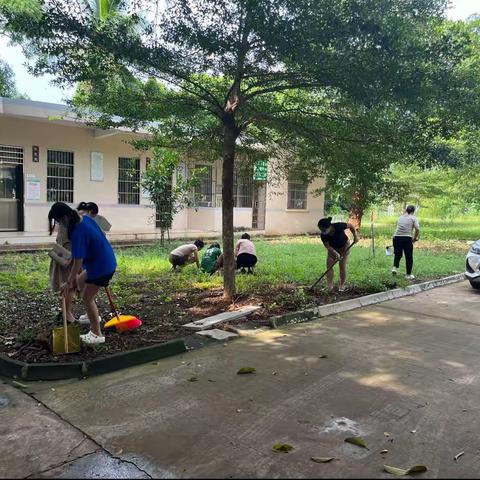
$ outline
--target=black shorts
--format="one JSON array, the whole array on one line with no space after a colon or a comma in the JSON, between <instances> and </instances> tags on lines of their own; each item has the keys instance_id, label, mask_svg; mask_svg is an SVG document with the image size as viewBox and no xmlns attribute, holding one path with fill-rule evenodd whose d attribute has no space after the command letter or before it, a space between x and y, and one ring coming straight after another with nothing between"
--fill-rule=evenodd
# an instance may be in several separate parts
<instances>
[{"instance_id":1,"label":"black shorts","mask_svg":"<svg viewBox=\"0 0 480 480\"><path fill-rule=\"evenodd\" d=\"M257 257L254 255L246 253L243 253L237 256L237 269L244 268L250 268L255 266L257 262Z\"/></svg>"},{"instance_id":2,"label":"black shorts","mask_svg":"<svg viewBox=\"0 0 480 480\"><path fill-rule=\"evenodd\" d=\"M93 279L86 278L86 283L93 284L100 287L108 287L109 283L113 276L115 272L114 270L112 273Z\"/></svg>"},{"instance_id":3,"label":"black shorts","mask_svg":"<svg viewBox=\"0 0 480 480\"><path fill-rule=\"evenodd\" d=\"M184 256L181 256L170 254L169 260L172 265L175 266L181 266L185 265L186 262L188 257Z\"/></svg>"}]
</instances>

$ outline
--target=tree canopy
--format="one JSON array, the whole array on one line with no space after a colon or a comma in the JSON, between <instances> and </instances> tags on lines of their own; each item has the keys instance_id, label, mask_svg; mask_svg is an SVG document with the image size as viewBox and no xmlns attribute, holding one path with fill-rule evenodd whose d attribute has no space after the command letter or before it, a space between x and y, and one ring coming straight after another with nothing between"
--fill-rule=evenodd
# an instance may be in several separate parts
<instances>
[{"instance_id":1,"label":"tree canopy","mask_svg":"<svg viewBox=\"0 0 480 480\"><path fill-rule=\"evenodd\" d=\"M455 76L459 88L471 78L454 75L472 41L468 35L459 35L444 27L445 0L226 0L171 0L165 4L159 1L126 0L121 2L121 15L101 15L84 0L0 0L0 11L6 28L26 45L37 60L34 71L52 73L61 82L83 84L83 89L76 98L79 105L97 108L103 113L98 120L104 125L114 125L118 114L124 123L133 126L149 122L155 122L154 139L161 144L171 142L186 149L198 149L223 158L222 194L225 292L230 299L234 293L233 220L233 174L236 151L240 150L265 157L275 156L281 167L288 170L302 160L304 171L309 175L344 156L348 146L389 144L390 135L385 136L384 119L375 120L369 112L379 109L405 116L421 111L426 103L435 104L438 111L447 108L445 99L439 94ZM448 97L452 103L460 100Z\"/></svg>"},{"instance_id":2,"label":"tree canopy","mask_svg":"<svg viewBox=\"0 0 480 480\"><path fill-rule=\"evenodd\" d=\"M0 59L0 96L14 98L21 96L16 88L15 77L14 73L10 66L5 62Z\"/></svg>"}]
</instances>

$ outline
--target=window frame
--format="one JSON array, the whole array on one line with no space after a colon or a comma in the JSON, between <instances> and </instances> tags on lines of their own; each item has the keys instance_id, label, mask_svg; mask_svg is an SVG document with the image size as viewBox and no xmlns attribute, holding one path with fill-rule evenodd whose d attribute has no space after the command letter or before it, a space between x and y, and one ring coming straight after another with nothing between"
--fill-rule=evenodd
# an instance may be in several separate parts
<instances>
[{"instance_id":1,"label":"window frame","mask_svg":"<svg viewBox=\"0 0 480 480\"><path fill-rule=\"evenodd\" d=\"M234 172L234 208L253 208L253 201L254 185L253 172L239 170L235 169ZM238 183L240 178L243 182Z\"/></svg>"},{"instance_id":2,"label":"window frame","mask_svg":"<svg viewBox=\"0 0 480 480\"><path fill-rule=\"evenodd\" d=\"M288 178L287 189L287 210L306 211L308 208L308 188L309 184L306 180L302 179L301 175L297 175L293 174ZM302 202L302 206L298 206L298 201Z\"/></svg>"},{"instance_id":3,"label":"window frame","mask_svg":"<svg viewBox=\"0 0 480 480\"><path fill-rule=\"evenodd\" d=\"M68 150L48 148L47 151L47 172L46 181L47 185L46 190L46 194L47 202L55 202L74 203L75 172L75 152ZM72 164L58 162L58 159L51 159L52 154L63 154L71 157L71 163ZM60 175L62 169L71 175Z\"/></svg>"},{"instance_id":4,"label":"window frame","mask_svg":"<svg viewBox=\"0 0 480 480\"><path fill-rule=\"evenodd\" d=\"M214 201L215 197L214 176L214 170L213 165L199 164L195 164L194 167L196 169L200 169L207 168L207 172L199 175L200 182L198 186L194 187L193 192L194 199L194 203L195 207L211 208L215 207ZM204 186L208 186L206 194L201 190Z\"/></svg>"},{"instance_id":5,"label":"window frame","mask_svg":"<svg viewBox=\"0 0 480 480\"><path fill-rule=\"evenodd\" d=\"M119 205L140 205L140 176L141 172L140 157L118 157L118 171L117 194L117 201ZM125 172L131 171L133 168L136 179L132 180L124 177ZM125 168L120 164L126 160L137 163L135 165ZM131 186L131 188L121 188Z\"/></svg>"}]
</instances>

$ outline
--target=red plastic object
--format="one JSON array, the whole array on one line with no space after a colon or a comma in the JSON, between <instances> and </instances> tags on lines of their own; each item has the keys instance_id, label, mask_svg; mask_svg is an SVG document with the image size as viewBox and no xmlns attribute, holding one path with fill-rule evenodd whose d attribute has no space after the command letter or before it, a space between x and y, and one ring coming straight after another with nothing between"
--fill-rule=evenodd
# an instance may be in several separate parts
<instances>
[{"instance_id":1,"label":"red plastic object","mask_svg":"<svg viewBox=\"0 0 480 480\"><path fill-rule=\"evenodd\" d=\"M138 328L142 325L142 321L136 317L129 315L119 315L118 318L116 316L106 323L104 327L105 330L115 330L118 332L122 332L132 330Z\"/></svg>"}]
</instances>

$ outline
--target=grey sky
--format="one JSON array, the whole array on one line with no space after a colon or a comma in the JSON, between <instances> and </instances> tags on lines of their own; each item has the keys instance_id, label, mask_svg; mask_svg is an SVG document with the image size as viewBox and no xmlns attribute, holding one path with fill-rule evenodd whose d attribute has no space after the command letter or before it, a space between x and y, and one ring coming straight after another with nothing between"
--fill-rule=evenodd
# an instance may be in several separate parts
<instances>
[{"instance_id":1,"label":"grey sky","mask_svg":"<svg viewBox=\"0 0 480 480\"><path fill-rule=\"evenodd\" d=\"M63 103L65 99L71 96L73 89L69 89L63 90L51 84L52 77L47 75L40 77L35 77L29 74L25 66L26 60L20 47L10 45L7 38L0 36L0 57L12 67L15 73L17 86L20 91L26 94L33 100L57 103ZM449 17L453 19L465 19L470 15L474 13L480 13L480 5L479 0L451 0L451 7L449 11Z\"/></svg>"}]
</instances>

